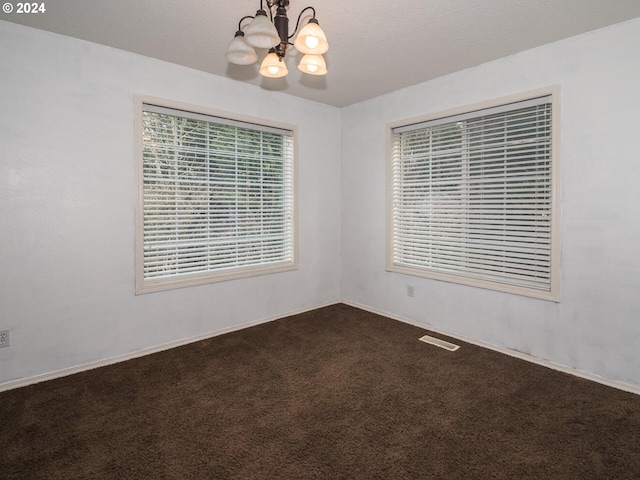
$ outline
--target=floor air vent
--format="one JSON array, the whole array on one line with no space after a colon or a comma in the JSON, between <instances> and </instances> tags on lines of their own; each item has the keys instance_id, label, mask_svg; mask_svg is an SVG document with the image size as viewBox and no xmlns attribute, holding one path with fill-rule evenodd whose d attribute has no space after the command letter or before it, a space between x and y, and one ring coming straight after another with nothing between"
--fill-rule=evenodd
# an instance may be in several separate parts
<instances>
[{"instance_id":1,"label":"floor air vent","mask_svg":"<svg viewBox=\"0 0 640 480\"><path fill-rule=\"evenodd\" d=\"M425 343L431 344L450 351L454 351L461 347L459 346L437 338L432 337L428 335L424 335L423 337L419 338L419 340Z\"/></svg>"}]
</instances>

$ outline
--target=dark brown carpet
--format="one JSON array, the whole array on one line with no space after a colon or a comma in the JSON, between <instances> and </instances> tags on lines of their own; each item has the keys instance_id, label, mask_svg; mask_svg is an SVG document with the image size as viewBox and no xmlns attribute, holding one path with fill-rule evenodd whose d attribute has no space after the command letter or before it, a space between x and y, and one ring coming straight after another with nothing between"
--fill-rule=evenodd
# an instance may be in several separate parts
<instances>
[{"instance_id":1,"label":"dark brown carpet","mask_svg":"<svg viewBox=\"0 0 640 480\"><path fill-rule=\"evenodd\" d=\"M149 356L0 394L0 479L436 479L640 479L640 397L450 339L463 347L452 353L418 341L424 330L344 305L335 305Z\"/></svg>"}]
</instances>

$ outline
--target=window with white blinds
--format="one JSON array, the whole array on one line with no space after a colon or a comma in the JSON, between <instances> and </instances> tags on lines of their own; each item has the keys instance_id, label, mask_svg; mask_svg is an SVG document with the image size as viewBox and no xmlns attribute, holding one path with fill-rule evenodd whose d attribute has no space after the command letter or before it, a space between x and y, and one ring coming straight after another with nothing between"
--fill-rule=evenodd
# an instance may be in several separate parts
<instances>
[{"instance_id":1,"label":"window with white blinds","mask_svg":"<svg viewBox=\"0 0 640 480\"><path fill-rule=\"evenodd\" d=\"M138 130L141 153L138 167L139 195L138 210L137 293L143 293L295 268L294 187L294 162L293 131L142 103Z\"/></svg>"},{"instance_id":2,"label":"window with white blinds","mask_svg":"<svg viewBox=\"0 0 640 480\"><path fill-rule=\"evenodd\" d=\"M554 125L553 94L528 99L391 128L389 257L388 270L553 300L557 300L558 253L557 190Z\"/></svg>"}]
</instances>

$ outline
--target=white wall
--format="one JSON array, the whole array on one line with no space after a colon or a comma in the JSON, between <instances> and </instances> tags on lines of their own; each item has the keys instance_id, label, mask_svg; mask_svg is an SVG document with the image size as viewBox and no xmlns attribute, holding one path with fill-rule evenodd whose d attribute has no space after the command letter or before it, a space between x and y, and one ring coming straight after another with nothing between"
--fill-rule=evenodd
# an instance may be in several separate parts
<instances>
[{"instance_id":1,"label":"white wall","mask_svg":"<svg viewBox=\"0 0 640 480\"><path fill-rule=\"evenodd\" d=\"M126 52L0 21L0 330L10 329L11 347L0 349L0 384L101 361L179 340L227 330L339 300L340 156L340 110ZM134 94L145 94L229 112L298 125L299 257L299 270L139 296L134 296Z\"/></svg>"},{"instance_id":2,"label":"white wall","mask_svg":"<svg viewBox=\"0 0 640 480\"><path fill-rule=\"evenodd\" d=\"M640 56L640 19L635 20L521 53L367 101L343 109L342 198L342 299L496 347L514 350L613 380L640 387L640 140ZM553 84L561 86L562 250L561 303L555 303L491 291L385 272L385 123L530 90ZM407 283L415 286L415 298L406 296Z\"/></svg>"}]
</instances>

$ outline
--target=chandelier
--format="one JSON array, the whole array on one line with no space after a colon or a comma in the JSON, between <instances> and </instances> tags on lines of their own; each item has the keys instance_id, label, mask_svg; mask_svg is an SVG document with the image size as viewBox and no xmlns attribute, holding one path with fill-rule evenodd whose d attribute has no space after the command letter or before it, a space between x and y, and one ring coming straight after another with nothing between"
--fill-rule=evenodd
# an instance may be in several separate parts
<instances>
[{"instance_id":1,"label":"chandelier","mask_svg":"<svg viewBox=\"0 0 640 480\"><path fill-rule=\"evenodd\" d=\"M294 32L289 36L289 21L286 10L289 5L289 0L266 0L267 12L264 8L265 1L261 0L259 9L254 16L245 16L238 22L238 29L233 39L229 44L225 56L229 62L238 65L249 65L255 63L258 59L255 48L269 50L262 62L258 73L265 77L274 78L284 77L289 73L284 60L288 46L293 45L298 51L304 54L298 65L298 69L305 73L313 75L325 75L327 70L325 61L322 55L327 52L329 47L326 36L315 18L315 10L312 6L304 8L299 15ZM307 10L312 10L312 17L304 27L298 32L302 16ZM243 32L241 23L248 19L252 19ZM294 42L290 44L290 39L294 37L298 33Z\"/></svg>"}]
</instances>

